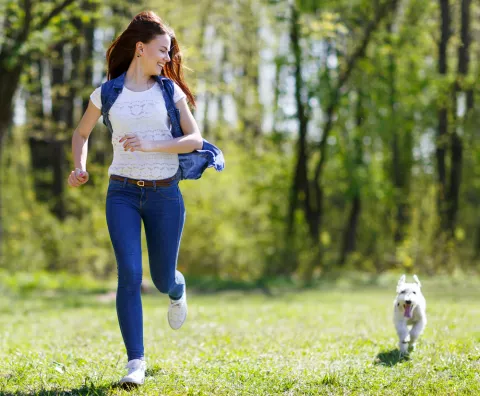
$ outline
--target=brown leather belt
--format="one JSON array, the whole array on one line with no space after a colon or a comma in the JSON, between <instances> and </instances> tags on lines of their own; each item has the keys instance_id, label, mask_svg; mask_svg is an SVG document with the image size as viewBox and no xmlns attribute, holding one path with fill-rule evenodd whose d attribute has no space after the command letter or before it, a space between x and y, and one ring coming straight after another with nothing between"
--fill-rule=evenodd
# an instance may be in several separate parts
<instances>
[{"instance_id":1,"label":"brown leather belt","mask_svg":"<svg viewBox=\"0 0 480 396\"><path fill-rule=\"evenodd\" d=\"M157 180L151 181L153 180L141 180L133 179L116 175L111 175L110 178L112 180L120 181L124 182L125 180L130 184L136 185L140 187L144 187L167 186L171 185L174 180L175 180L175 176L165 179Z\"/></svg>"}]
</instances>

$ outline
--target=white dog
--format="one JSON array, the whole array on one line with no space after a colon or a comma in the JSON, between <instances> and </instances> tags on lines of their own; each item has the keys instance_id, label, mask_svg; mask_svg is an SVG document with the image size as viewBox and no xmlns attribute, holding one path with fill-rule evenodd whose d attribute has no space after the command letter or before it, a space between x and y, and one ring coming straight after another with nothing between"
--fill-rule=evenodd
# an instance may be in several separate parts
<instances>
[{"instance_id":1,"label":"white dog","mask_svg":"<svg viewBox=\"0 0 480 396\"><path fill-rule=\"evenodd\" d=\"M426 312L426 301L421 291L421 283L416 275L413 276L415 283L405 283L405 274L399 280L396 288L397 296L394 302L394 323L399 339L399 345L400 353L405 354L410 350L414 350L417 339L422 333L427 323ZM409 330L410 325L411 329Z\"/></svg>"}]
</instances>

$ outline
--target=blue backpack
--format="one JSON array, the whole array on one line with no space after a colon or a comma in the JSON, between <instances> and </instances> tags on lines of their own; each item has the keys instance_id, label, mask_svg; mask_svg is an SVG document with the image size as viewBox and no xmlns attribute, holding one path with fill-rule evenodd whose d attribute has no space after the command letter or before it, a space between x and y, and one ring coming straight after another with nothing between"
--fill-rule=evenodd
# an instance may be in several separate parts
<instances>
[{"instance_id":1,"label":"blue backpack","mask_svg":"<svg viewBox=\"0 0 480 396\"><path fill-rule=\"evenodd\" d=\"M203 145L201 150L196 150L190 153L184 153L178 154L181 179L199 179L205 170L210 167L214 167L218 171L223 170L225 165L224 157L222 151L214 145L203 139ZM126 72L123 74L116 78L103 83L101 87L101 95L103 123L107 126L108 130L113 134L113 129L109 117L109 111L123 89ZM183 132L180 125L180 112L176 107L173 99L174 91L174 85L172 80L162 76L154 76L161 88L169 117L172 125L172 134L174 138L183 136Z\"/></svg>"}]
</instances>

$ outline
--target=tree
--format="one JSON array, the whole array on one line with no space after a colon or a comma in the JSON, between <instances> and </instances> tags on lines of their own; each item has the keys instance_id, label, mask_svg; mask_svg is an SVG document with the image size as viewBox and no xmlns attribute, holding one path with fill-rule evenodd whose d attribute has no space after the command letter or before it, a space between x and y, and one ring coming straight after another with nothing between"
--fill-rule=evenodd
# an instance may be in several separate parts
<instances>
[{"instance_id":1,"label":"tree","mask_svg":"<svg viewBox=\"0 0 480 396\"><path fill-rule=\"evenodd\" d=\"M8 129L12 122L14 95L18 87L21 75L32 53L38 49L38 37L52 22L58 16L66 9L73 5L75 0L65 0L58 2L48 3L46 7L44 2L38 2L30 0L21 1L7 1L3 15L3 30L4 39L0 49L0 163L2 157L3 145ZM2 228L0 219L0 247L2 243ZM0 214L2 208L0 196Z\"/></svg>"},{"instance_id":2,"label":"tree","mask_svg":"<svg viewBox=\"0 0 480 396\"><path fill-rule=\"evenodd\" d=\"M297 154L294 179L292 185L287 227L287 235L293 235L294 220L294 214L298 206L299 193L304 196L302 208L309 229L311 244L315 249L318 245L323 216L324 186L323 174L327 160L327 142L334 125L336 113L340 104L340 100L344 92L349 79L359 60L365 56L366 50L374 32L389 13L396 8L397 0L390 0L382 3L373 10L373 18L366 24L360 43L353 51L351 55L346 57L346 62L340 69L338 75L324 107L324 117L325 121L321 130L321 139L315 146L314 150L307 150L307 139L306 128L307 120L304 115L305 105L301 94L303 82L301 72L301 59L299 47L298 11L294 2L291 3L291 32L290 36L292 48L295 58L295 95L297 107L297 116L299 120L299 135L297 143ZM319 248L318 256L310 263L305 272L305 281L310 282L312 278L314 268L318 265L321 256ZM311 173L307 171L310 167L314 170Z\"/></svg>"}]
</instances>

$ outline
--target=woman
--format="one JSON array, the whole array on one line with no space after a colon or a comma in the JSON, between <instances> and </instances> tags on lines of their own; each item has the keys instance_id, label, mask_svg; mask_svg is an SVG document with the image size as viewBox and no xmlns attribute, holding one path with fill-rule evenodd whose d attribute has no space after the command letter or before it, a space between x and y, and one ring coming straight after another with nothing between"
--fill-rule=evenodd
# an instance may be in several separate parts
<instances>
[{"instance_id":1,"label":"woman","mask_svg":"<svg viewBox=\"0 0 480 396\"><path fill-rule=\"evenodd\" d=\"M72 147L75 169L68 177L69 186L77 187L88 182L89 176L86 167L88 137L101 114L108 119L106 123L112 135L114 154L109 171L110 178L106 201L106 215L108 227L117 262L118 274L118 285L116 303L118 319L128 358L128 374L120 380L121 384L143 384L147 365L144 358L142 308L140 290L142 278L141 239L141 221L145 229L152 280L159 291L169 295L168 322L173 329L179 329L186 319L187 307L184 276L176 269L180 241L184 222L185 210L178 184L182 171L179 165L179 153L188 153L202 149L204 141L187 104L195 105L195 100L184 80L179 45L172 30L153 12L143 12L134 17L126 30L112 43L107 52L108 79L116 89L98 88L91 94L88 107L72 137ZM173 81L173 101L180 114L180 124L184 136L173 138L171 129L161 74ZM109 114L101 111L102 105L110 101Z\"/></svg>"}]
</instances>

